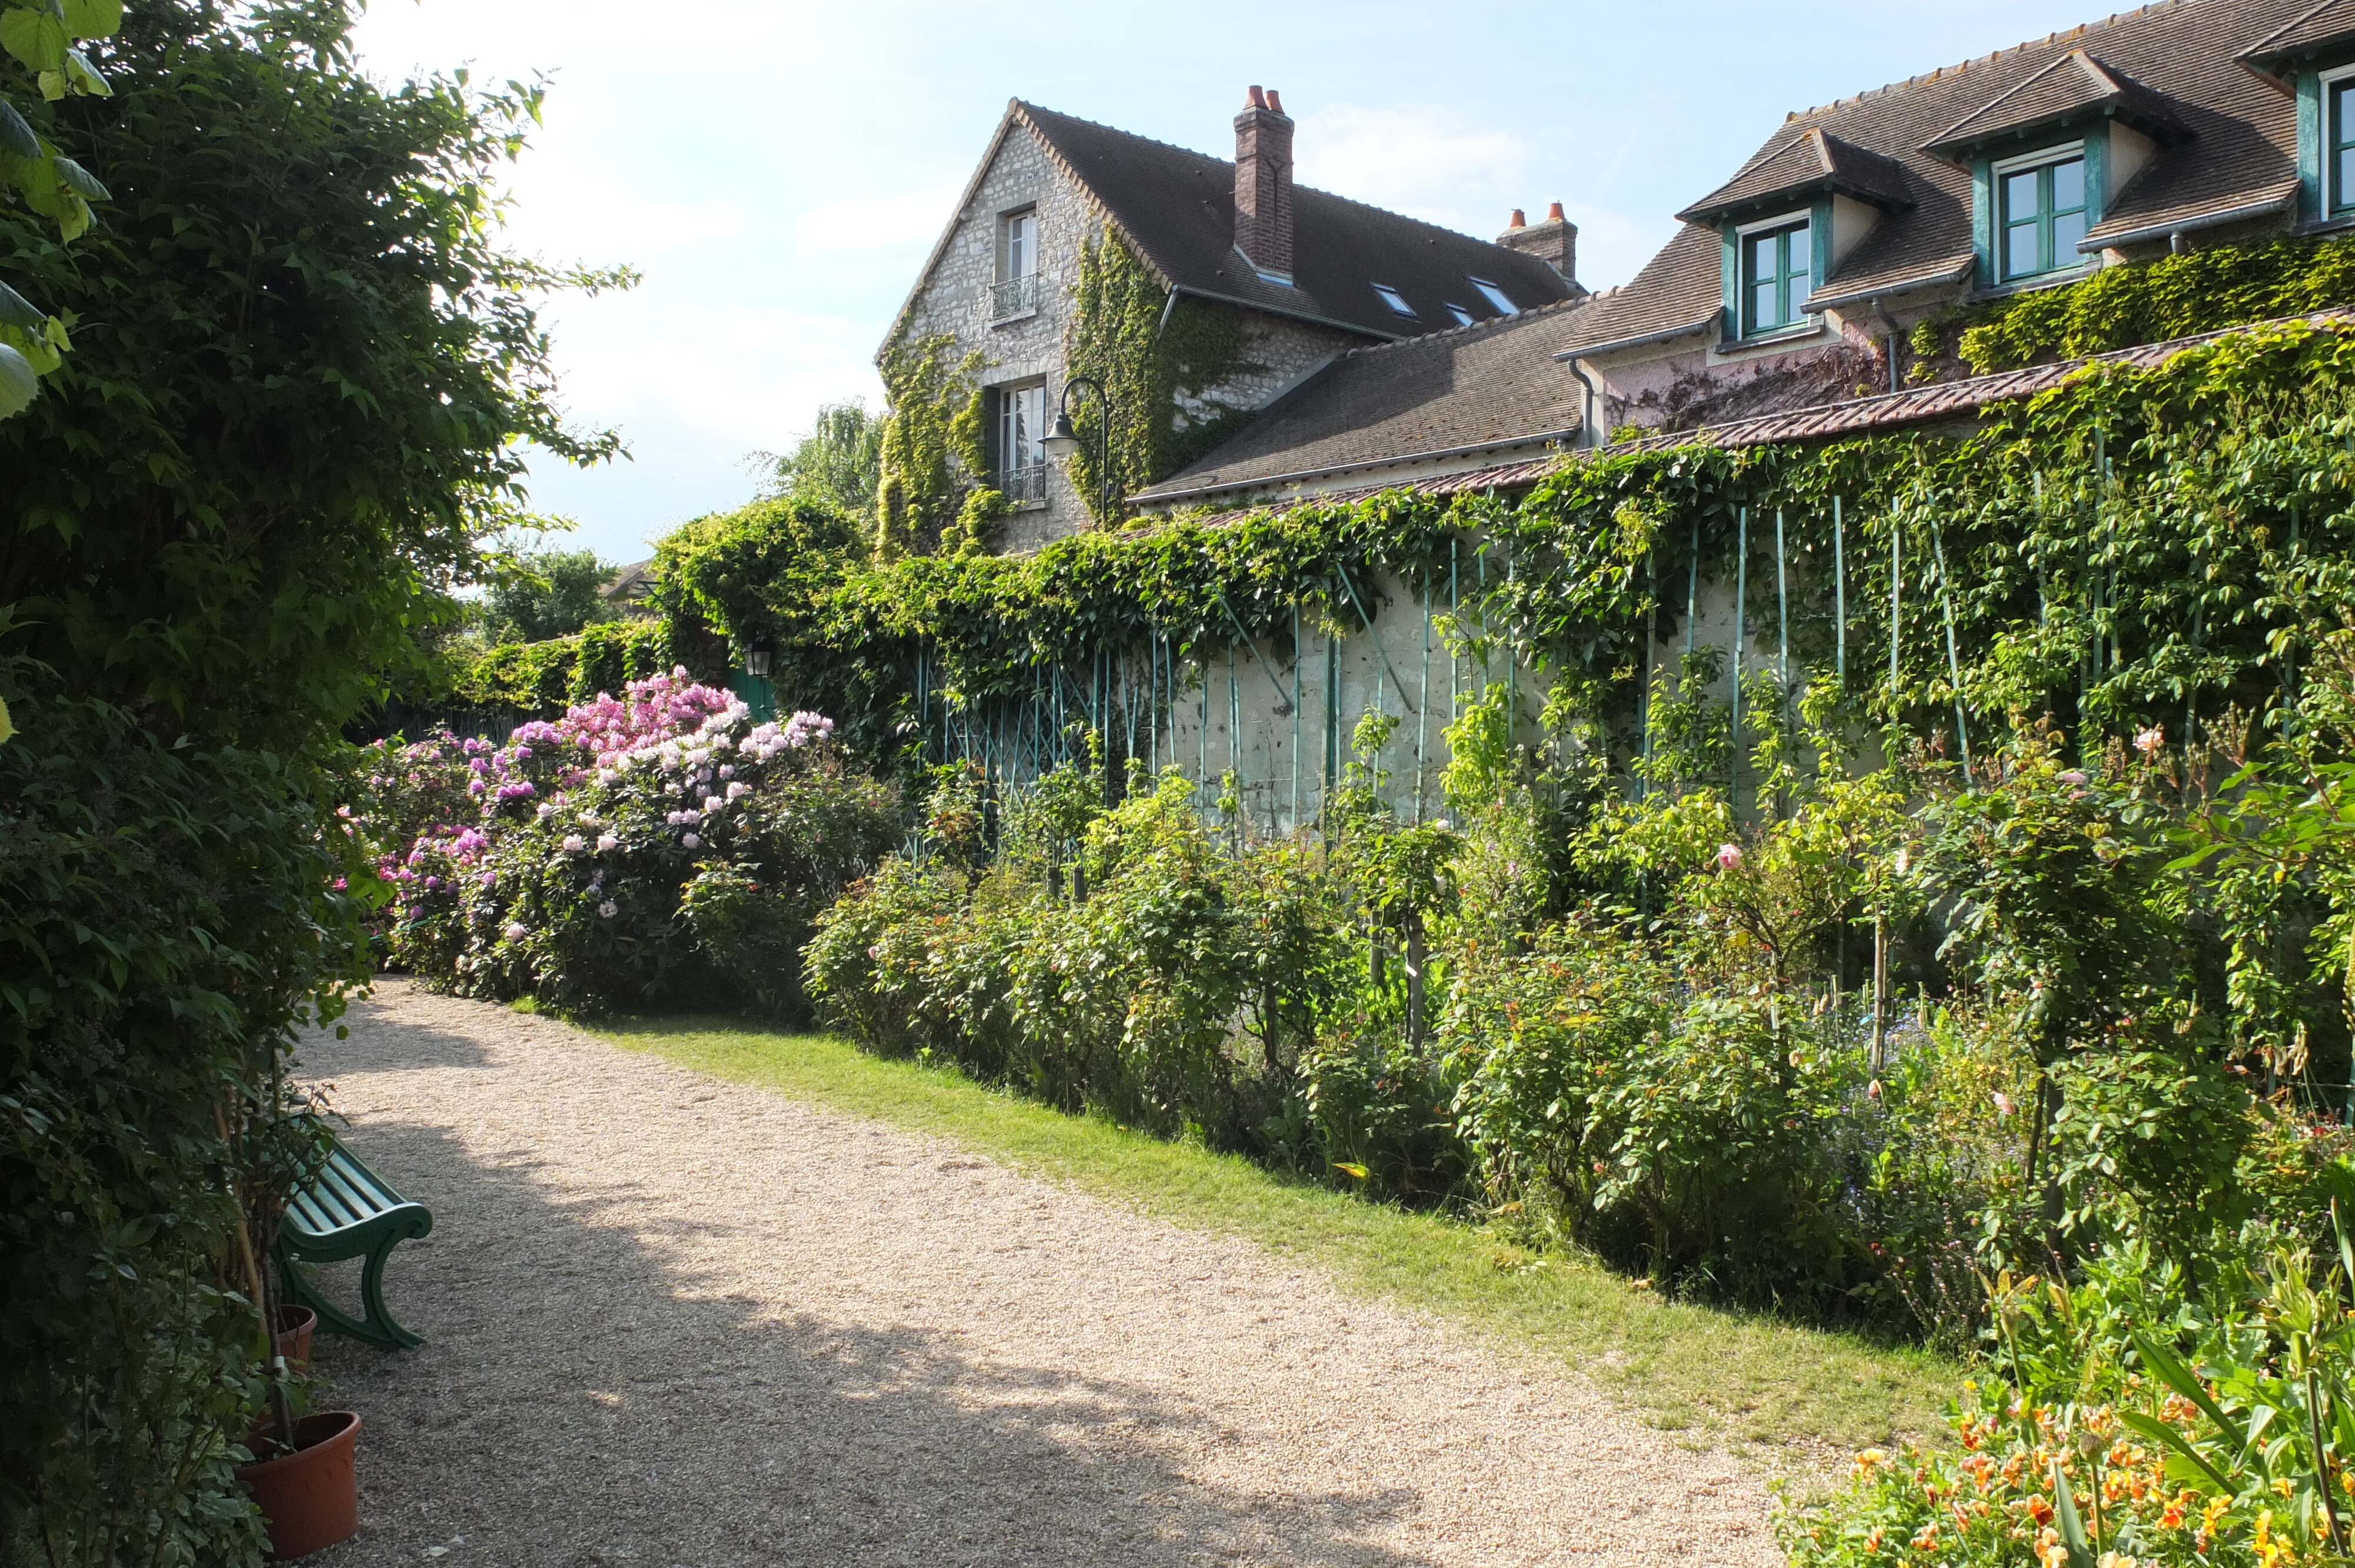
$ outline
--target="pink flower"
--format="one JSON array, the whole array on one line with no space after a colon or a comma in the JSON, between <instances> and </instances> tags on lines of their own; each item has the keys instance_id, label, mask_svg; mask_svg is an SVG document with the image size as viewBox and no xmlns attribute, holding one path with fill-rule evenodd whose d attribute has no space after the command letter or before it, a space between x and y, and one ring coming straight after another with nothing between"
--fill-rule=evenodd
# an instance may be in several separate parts
<instances>
[{"instance_id":1,"label":"pink flower","mask_svg":"<svg viewBox=\"0 0 2355 1568\"><path fill-rule=\"evenodd\" d=\"M528 934L528 928L520 922L511 922L505 928L506 938L511 942L522 941Z\"/></svg>"},{"instance_id":2,"label":"pink flower","mask_svg":"<svg viewBox=\"0 0 2355 1568\"><path fill-rule=\"evenodd\" d=\"M610 832L600 834L597 842L597 848L601 853L612 851L617 847L619 842L617 836Z\"/></svg>"},{"instance_id":3,"label":"pink flower","mask_svg":"<svg viewBox=\"0 0 2355 1568\"><path fill-rule=\"evenodd\" d=\"M2015 1113L2015 1104L2008 1095L2001 1091L1994 1091L1992 1098L1999 1115L2008 1118Z\"/></svg>"},{"instance_id":4,"label":"pink flower","mask_svg":"<svg viewBox=\"0 0 2355 1568\"><path fill-rule=\"evenodd\" d=\"M2058 776L2062 782L2074 786L2083 786L2088 782L2087 773L2078 769L2071 769L2062 772Z\"/></svg>"},{"instance_id":5,"label":"pink flower","mask_svg":"<svg viewBox=\"0 0 2355 1568\"><path fill-rule=\"evenodd\" d=\"M562 842L563 851L568 853L579 853L585 848L585 842L580 834L571 834L566 836Z\"/></svg>"},{"instance_id":6,"label":"pink flower","mask_svg":"<svg viewBox=\"0 0 2355 1568\"><path fill-rule=\"evenodd\" d=\"M684 847L692 850L701 847L701 839L697 833L690 832L684 834L681 841Z\"/></svg>"},{"instance_id":7,"label":"pink flower","mask_svg":"<svg viewBox=\"0 0 2355 1568\"><path fill-rule=\"evenodd\" d=\"M1721 870L1730 871L1740 868L1743 862L1743 853L1739 845L1730 842L1721 844L1716 853L1715 860Z\"/></svg>"},{"instance_id":8,"label":"pink flower","mask_svg":"<svg viewBox=\"0 0 2355 1568\"><path fill-rule=\"evenodd\" d=\"M740 799L750 792L749 787L741 781L732 781L727 787L727 799L732 800Z\"/></svg>"},{"instance_id":9,"label":"pink flower","mask_svg":"<svg viewBox=\"0 0 2355 1568\"><path fill-rule=\"evenodd\" d=\"M2154 755L2165 745L2165 735L2163 726L2155 725L2136 734L2134 745L2147 758Z\"/></svg>"},{"instance_id":10,"label":"pink flower","mask_svg":"<svg viewBox=\"0 0 2355 1568\"><path fill-rule=\"evenodd\" d=\"M706 813L718 812L726 803L719 795L706 796L701 808Z\"/></svg>"}]
</instances>

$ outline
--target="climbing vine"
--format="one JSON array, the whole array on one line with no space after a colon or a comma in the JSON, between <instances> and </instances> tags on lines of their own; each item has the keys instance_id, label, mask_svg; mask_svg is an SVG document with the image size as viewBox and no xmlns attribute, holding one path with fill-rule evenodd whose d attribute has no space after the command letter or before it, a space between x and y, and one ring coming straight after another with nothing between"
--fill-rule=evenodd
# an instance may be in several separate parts
<instances>
[{"instance_id":1,"label":"climbing vine","mask_svg":"<svg viewBox=\"0 0 2355 1568\"><path fill-rule=\"evenodd\" d=\"M881 437L874 555L886 562L932 547L957 515L964 497L987 471L983 427L983 398L974 378L983 360L977 352L951 364L954 337L942 333L911 340L902 331L888 344L878 364L890 406Z\"/></svg>"},{"instance_id":2,"label":"climbing vine","mask_svg":"<svg viewBox=\"0 0 2355 1568\"><path fill-rule=\"evenodd\" d=\"M2286 238L2261 244L2218 246L2103 270L2073 284L1956 308L1917 326L1913 338L1916 380L1936 379L1943 368L1964 374L1982 374L2211 332L2259 322L2355 304L2355 243L2344 238Z\"/></svg>"},{"instance_id":3,"label":"climbing vine","mask_svg":"<svg viewBox=\"0 0 2355 1568\"><path fill-rule=\"evenodd\" d=\"M1253 410L1221 401L1214 390L1235 375L1257 368L1245 361L1247 337L1241 314L1231 307L1182 296L1173 302L1124 238L1109 231L1082 249L1066 347L1071 374L1094 376L1107 391L1113 417L1109 450L1113 491L1127 494L1176 471L1231 436ZM1105 488L1096 468L1096 442L1102 414L1091 400L1075 407L1075 422L1086 442L1071 463L1072 481L1104 523L1117 522L1096 499Z\"/></svg>"},{"instance_id":4,"label":"climbing vine","mask_svg":"<svg viewBox=\"0 0 2355 1568\"><path fill-rule=\"evenodd\" d=\"M1226 651L1241 628L1284 654L1295 618L1347 632L1379 580L1458 608L1450 624L1470 647L1543 673L1565 713L1623 743L1636 713L1636 671L1674 656L1685 637L1688 583L1742 584L1748 670L1841 671L1853 709L1961 747L2017 714L2050 711L2092 743L2133 726L2280 726L2299 665L2355 596L2355 336L2302 323L2231 334L2149 369L2102 365L2034 400L2000 408L1970 437L1917 433L1823 445L1610 453L1566 463L1519 497L1385 495L1295 507L1220 524L1185 521L1060 540L1030 556L922 556L776 581L749 571L704 593L698 612L724 635L776 639L781 702L818 706L887 747L911 703L921 650L929 691L966 702L1024 699L1044 673L1156 644L1187 660Z\"/></svg>"}]
</instances>

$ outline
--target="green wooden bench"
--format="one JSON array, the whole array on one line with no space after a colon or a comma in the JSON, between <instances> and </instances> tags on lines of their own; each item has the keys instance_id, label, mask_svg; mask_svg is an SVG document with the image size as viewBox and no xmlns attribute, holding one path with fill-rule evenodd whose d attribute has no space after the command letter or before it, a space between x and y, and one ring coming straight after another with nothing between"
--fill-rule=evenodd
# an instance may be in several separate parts
<instances>
[{"instance_id":1,"label":"green wooden bench","mask_svg":"<svg viewBox=\"0 0 2355 1568\"><path fill-rule=\"evenodd\" d=\"M423 1205L408 1201L336 1139L327 1161L315 1179L294 1194L283 1218L276 1250L290 1294L314 1311L325 1325L351 1337L389 1349L413 1347L425 1341L393 1319L382 1298L382 1270L391 1248L400 1241L430 1234L433 1218ZM360 1292L367 1317L357 1319L326 1299L314 1287L301 1265L341 1260L365 1256Z\"/></svg>"}]
</instances>

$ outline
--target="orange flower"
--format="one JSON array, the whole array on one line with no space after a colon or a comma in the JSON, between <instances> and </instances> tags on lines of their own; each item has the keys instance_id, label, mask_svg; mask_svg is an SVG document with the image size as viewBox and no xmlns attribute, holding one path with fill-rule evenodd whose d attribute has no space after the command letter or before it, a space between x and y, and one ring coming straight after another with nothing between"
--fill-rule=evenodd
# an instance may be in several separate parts
<instances>
[{"instance_id":1,"label":"orange flower","mask_svg":"<svg viewBox=\"0 0 2355 1568\"><path fill-rule=\"evenodd\" d=\"M2040 1527L2048 1526L2054 1517L2054 1507L2042 1496L2030 1496L2026 1501L2027 1511Z\"/></svg>"},{"instance_id":2,"label":"orange flower","mask_svg":"<svg viewBox=\"0 0 2355 1568\"><path fill-rule=\"evenodd\" d=\"M1884 1542L1884 1531L1882 1527L1876 1525L1870 1531L1865 1542L1865 1550L1868 1554L1877 1554L1881 1549Z\"/></svg>"}]
</instances>

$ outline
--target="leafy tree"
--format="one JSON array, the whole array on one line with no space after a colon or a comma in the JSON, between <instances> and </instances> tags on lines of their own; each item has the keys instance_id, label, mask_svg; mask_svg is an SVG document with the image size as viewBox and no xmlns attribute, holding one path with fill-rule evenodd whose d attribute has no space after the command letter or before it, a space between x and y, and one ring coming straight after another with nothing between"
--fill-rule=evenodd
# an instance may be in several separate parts
<instances>
[{"instance_id":1,"label":"leafy tree","mask_svg":"<svg viewBox=\"0 0 2355 1568\"><path fill-rule=\"evenodd\" d=\"M0 247L27 294L74 325L75 351L49 374L49 393L0 426L0 693L20 730L0 751L0 1552L70 1564L253 1563L260 1532L230 1470L250 1414L258 1331L239 1235L266 1246L228 1185L255 1172L254 1140L277 1125L295 1029L334 1017L341 989L365 969L357 924L369 878L315 807L338 727L423 657L418 634L481 569L477 541L501 523L529 442L588 461L617 446L561 421L536 298L549 288L622 281L516 260L498 246L496 182L538 114L536 88L478 89L460 76L381 88L351 64L356 0L133 0L119 31L91 53L116 95L27 102L25 122L65 158L102 166L117 205L66 254L38 198L0 206ZM61 10L0 0L0 42L11 49Z\"/></svg>"},{"instance_id":2,"label":"leafy tree","mask_svg":"<svg viewBox=\"0 0 2355 1568\"><path fill-rule=\"evenodd\" d=\"M123 0L7 0L0 7L0 48L32 74L41 99L51 103L73 96L107 96L112 90L78 45L113 35L123 20ZM62 154L5 96L0 96L0 187L12 187L27 209L55 224L61 239L70 241L88 229L93 220L90 202L107 198L108 190L78 162ZM47 313L0 279L0 419L20 412L37 396L38 376L56 369L69 344L65 321Z\"/></svg>"},{"instance_id":3,"label":"leafy tree","mask_svg":"<svg viewBox=\"0 0 2355 1568\"><path fill-rule=\"evenodd\" d=\"M765 493L770 497L812 501L826 504L871 524L880 471L885 417L868 412L860 399L820 407L813 430L784 455L755 454L771 462L771 482Z\"/></svg>"},{"instance_id":4,"label":"leafy tree","mask_svg":"<svg viewBox=\"0 0 2355 1568\"><path fill-rule=\"evenodd\" d=\"M615 612L600 591L616 570L613 564L601 560L592 550L542 550L516 557L513 569L494 584L487 592L486 629L495 641L536 642L573 633L592 622L613 619Z\"/></svg>"}]
</instances>

